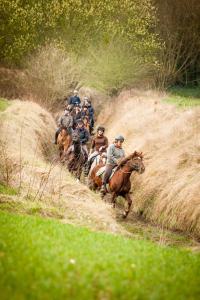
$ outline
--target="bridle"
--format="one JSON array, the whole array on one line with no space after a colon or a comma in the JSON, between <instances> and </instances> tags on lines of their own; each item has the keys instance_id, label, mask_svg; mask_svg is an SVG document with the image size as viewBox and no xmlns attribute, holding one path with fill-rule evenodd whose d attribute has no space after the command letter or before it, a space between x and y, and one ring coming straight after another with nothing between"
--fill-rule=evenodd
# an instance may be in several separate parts
<instances>
[{"instance_id":1,"label":"bridle","mask_svg":"<svg viewBox=\"0 0 200 300\"><path fill-rule=\"evenodd\" d=\"M134 170L134 169L131 171L123 171L122 169L122 165L119 170L120 171L124 174L131 174ZM137 156L139 157L135 157L138 159L142 160L141 157ZM137 171L136 169L135 171Z\"/></svg>"}]
</instances>

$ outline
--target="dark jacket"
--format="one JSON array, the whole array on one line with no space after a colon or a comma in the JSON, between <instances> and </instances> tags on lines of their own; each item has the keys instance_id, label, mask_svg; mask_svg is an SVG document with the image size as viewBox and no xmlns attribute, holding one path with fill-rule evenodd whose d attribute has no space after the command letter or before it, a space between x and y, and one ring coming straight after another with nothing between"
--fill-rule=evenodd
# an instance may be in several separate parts
<instances>
[{"instance_id":1,"label":"dark jacket","mask_svg":"<svg viewBox=\"0 0 200 300\"><path fill-rule=\"evenodd\" d=\"M75 125L76 123L76 122L82 118L82 116L81 112L77 112L79 113L73 115L74 123Z\"/></svg>"},{"instance_id":2,"label":"dark jacket","mask_svg":"<svg viewBox=\"0 0 200 300\"><path fill-rule=\"evenodd\" d=\"M77 127L76 132L78 132L80 138L81 144L86 144L89 140L89 132L84 127L82 128L78 128Z\"/></svg>"},{"instance_id":3,"label":"dark jacket","mask_svg":"<svg viewBox=\"0 0 200 300\"><path fill-rule=\"evenodd\" d=\"M88 111L90 120L91 119L93 119L94 115L94 110L92 106L88 106Z\"/></svg>"},{"instance_id":4,"label":"dark jacket","mask_svg":"<svg viewBox=\"0 0 200 300\"><path fill-rule=\"evenodd\" d=\"M80 98L77 96L71 96L69 100L69 103L67 104L72 105L80 104L81 102Z\"/></svg>"},{"instance_id":5,"label":"dark jacket","mask_svg":"<svg viewBox=\"0 0 200 300\"><path fill-rule=\"evenodd\" d=\"M82 111L81 113L81 117L82 119L87 116L88 117L89 117L89 113L88 110L86 111Z\"/></svg>"}]
</instances>

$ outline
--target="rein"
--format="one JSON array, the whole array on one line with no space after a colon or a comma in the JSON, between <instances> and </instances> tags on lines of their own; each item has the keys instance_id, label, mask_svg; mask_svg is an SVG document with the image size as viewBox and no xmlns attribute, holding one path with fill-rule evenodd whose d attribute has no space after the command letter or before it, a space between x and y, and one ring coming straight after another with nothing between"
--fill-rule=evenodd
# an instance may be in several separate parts
<instances>
[{"instance_id":1,"label":"rein","mask_svg":"<svg viewBox=\"0 0 200 300\"><path fill-rule=\"evenodd\" d=\"M122 166L119 170L120 171L124 174L129 174L133 172L131 171L128 172L127 170L127 172L122 170Z\"/></svg>"}]
</instances>

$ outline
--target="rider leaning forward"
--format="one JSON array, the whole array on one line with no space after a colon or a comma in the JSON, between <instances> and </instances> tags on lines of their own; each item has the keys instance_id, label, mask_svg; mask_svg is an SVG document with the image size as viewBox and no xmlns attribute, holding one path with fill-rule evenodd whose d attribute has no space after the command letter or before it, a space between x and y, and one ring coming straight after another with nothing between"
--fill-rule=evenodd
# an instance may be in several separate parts
<instances>
[{"instance_id":1,"label":"rider leaning forward","mask_svg":"<svg viewBox=\"0 0 200 300\"><path fill-rule=\"evenodd\" d=\"M104 193L108 192L107 191L106 184L107 184L110 177L114 168L118 165L121 160L121 159L125 157L125 153L122 147L122 145L124 141L124 137L120 135L116 137L114 143L109 146L107 150L107 156L106 167L105 172L103 178L103 183L101 188L101 192Z\"/></svg>"}]
</instances>

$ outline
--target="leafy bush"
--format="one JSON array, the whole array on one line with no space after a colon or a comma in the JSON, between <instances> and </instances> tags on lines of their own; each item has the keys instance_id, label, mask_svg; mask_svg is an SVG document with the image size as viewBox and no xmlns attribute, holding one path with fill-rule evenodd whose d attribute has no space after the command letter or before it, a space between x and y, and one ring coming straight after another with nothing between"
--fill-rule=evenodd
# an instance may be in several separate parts
<instances>
[{"instance_id":1,"label":"leafy bush","mask_svg":"<svg viewBox=\"0 0 200 300\"><path fill-rule=\"evenodd\" d=\"M93 87L99 90L106 92L110 94L115 94L124 87L128 88L139 82L149 79L149 75L150 76L153 69L153 60L145 61L142 51L136 51L130 44L123 40L119 39L114 39L110 44L101 46L97 49L93 47L88 50L87 56L84 56L79 62L80 65L85 67L80 68L84 71L81 75L84 85Z\"/></svg>"}]
</instances>

